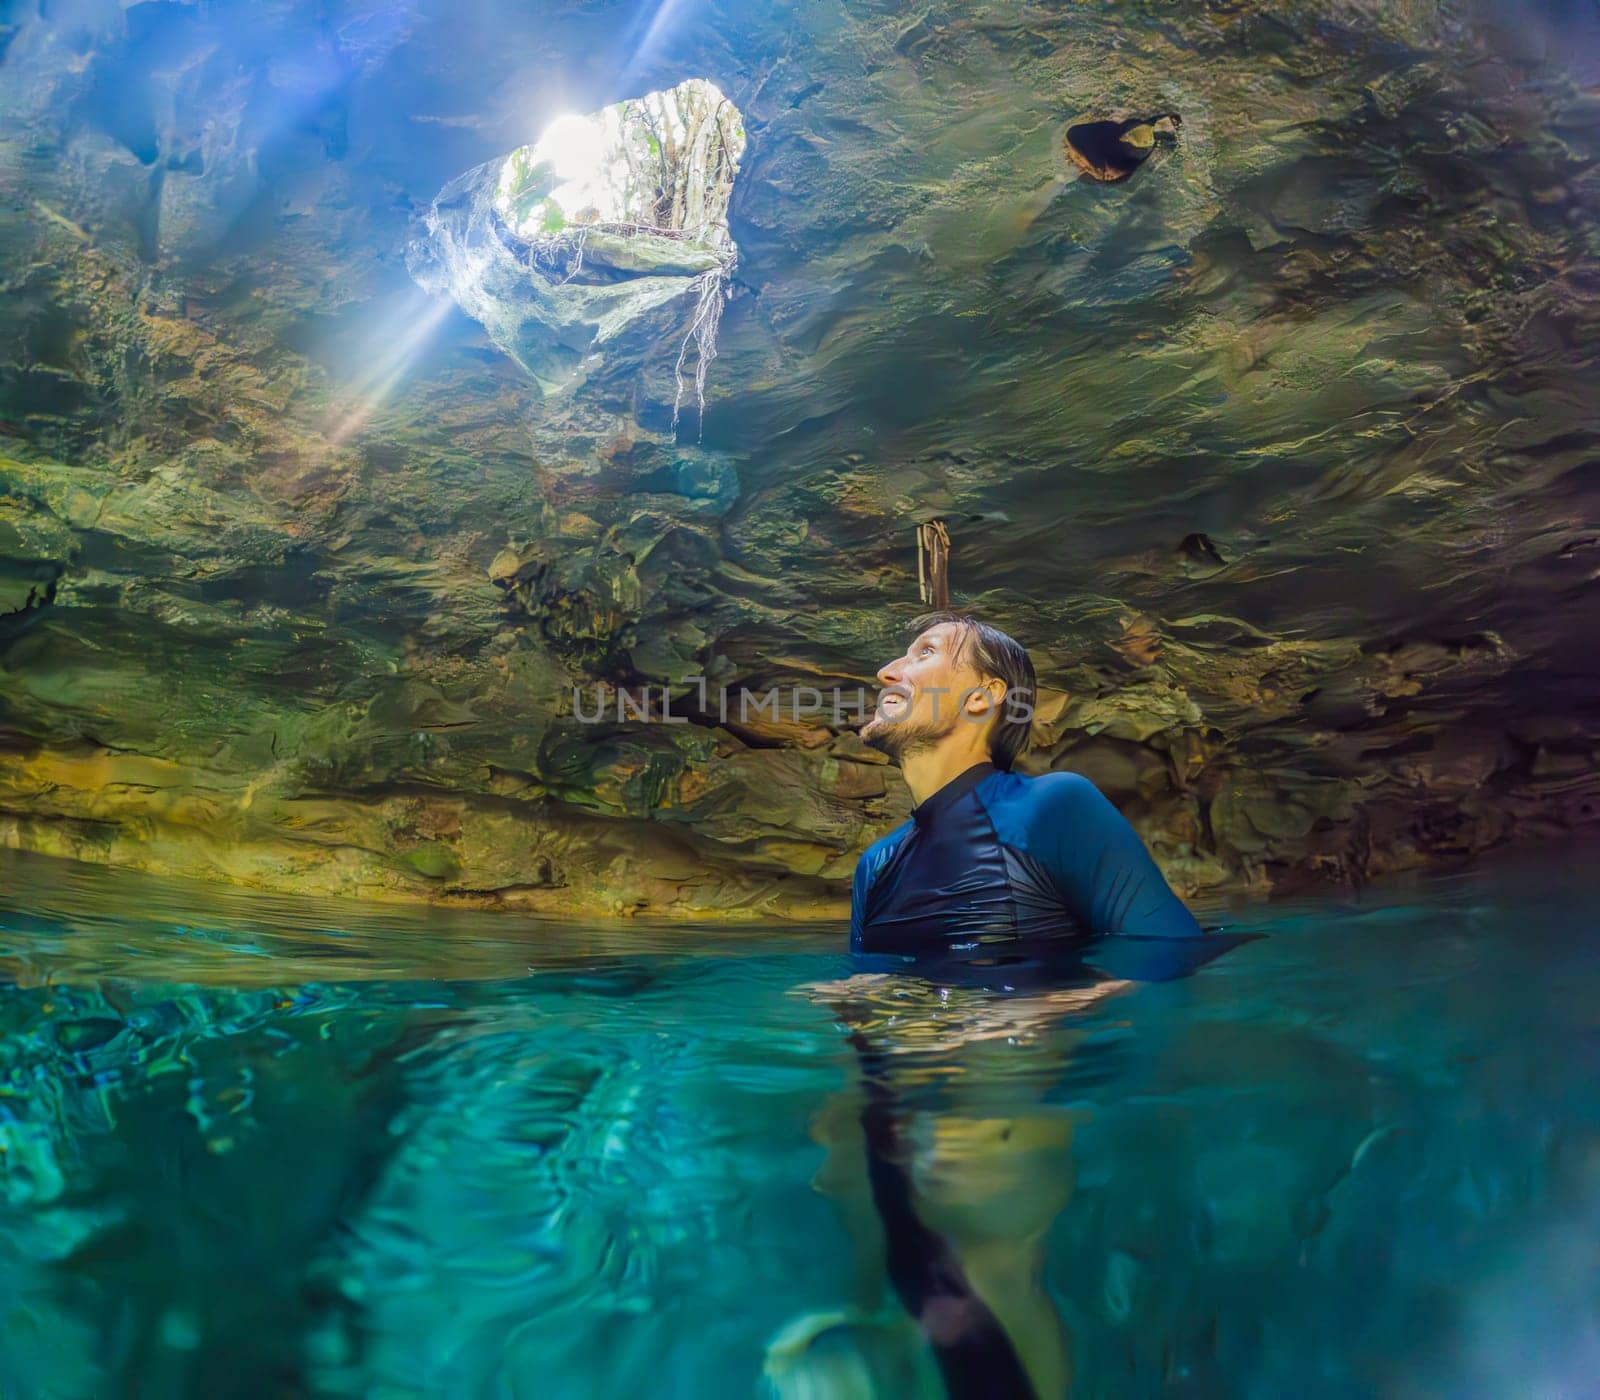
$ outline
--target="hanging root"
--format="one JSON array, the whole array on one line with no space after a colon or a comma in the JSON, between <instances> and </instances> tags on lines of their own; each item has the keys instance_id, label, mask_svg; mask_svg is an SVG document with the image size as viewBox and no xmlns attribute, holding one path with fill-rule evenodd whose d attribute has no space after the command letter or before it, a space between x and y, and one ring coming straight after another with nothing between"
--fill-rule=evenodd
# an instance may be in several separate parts
<instances>
[{"instance_id":1,"label":"hanging root","mask_svg":"<svg viewBox=\"0 0 1600 1400\"><path fill-rule=\"evenodd\" d=\"M711 225L701 225L694 228L676 229L635 222L595 221L570 226L556 233L543 235L530 240L535 265L556 267L566 257L572 260L565 276L552 285L565 285L581 274L589 235L597 232L632 237L644 235L676 242L711 242L709 235L717 230Z\"/></svg>"},{"instance_id":2,"label":"hanging root","mask_svg":"<svg viewBox=\"0 0 1600 1400\"><path fill-rule=\"evenodd\" d=\"M582 272L589 233L594 229L593 225L577 225L560 232L530 240L533 261L536 267L545 266L557 269L564 258L572 258L565 276L551 282L552 286L565 286Z\"/></svg>"},{"instance_id":3,"label":"hanging root","mask_svg":"<svg viewBox=\"0 0 1600 1400\"><path fill-rule=\"evenodd\" d=\"M558 285L564 285L574 279L582 271L589 231L588 226L579 226L571 238L571 245L573 256L573 262L567 274Z\"/></svg>"},{"instance_id":4,"label":"hanging root","mask_svg":"<svg viewBox=\"0 0 1600 1400\"><path fill-rule=\"evenodd\" d=\"M691 346L695 352L693 383L700 424L699 436L703 438L706 384L710 365L717 355L717 339L723 304L732 295L732 273L737 257L725 255L723 263L692 278L690 289L694 294L694 310L674 365L675 391L671 426L676 433L686 388L686 366ZM596 232L651 236L708 243L717 230L708 224L692 230L672 229L639 223L598 222L574 226L532 241L534 263L556 268L570 258L565 275L551 285L564 287L582 272L589 233Z\"/></svg>"},{"instance_id":5,"label":"hanging root","mask_svg":"<svg viewBox=\"0 0 1600 1400\"><path fill-rule=\"evenodd\" d=\"M682 342L675 366L676 389L672 417L673 431L677 429L685 386L684 366L692 342L696 351L694 382L699 420L699 437L703 438L706 381L710 364L717 354L717 337L723 303L731 293L732 260L724 265L701 274L694 279L693 287L696 293L695 312Z\"/></svg>"}]
</instances>

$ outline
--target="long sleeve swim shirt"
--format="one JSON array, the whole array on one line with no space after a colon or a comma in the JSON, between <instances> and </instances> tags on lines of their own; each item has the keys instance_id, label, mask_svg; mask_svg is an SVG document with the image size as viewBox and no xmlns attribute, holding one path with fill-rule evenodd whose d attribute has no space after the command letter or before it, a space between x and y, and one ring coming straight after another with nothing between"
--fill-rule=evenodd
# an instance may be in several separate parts
<instances>
[{"instance_id":1,"label":"long sleeve swim shirt","mask_svg":"<svg viewBox=\"0 0 1600 1400\"><path fill-rule=\"evenodd\" d=\"M1144 937L1185 938L1203 935L1198 923L1170 888L1137 832L1090 780L1078 774L1055 772L1033 777L1000 769L986 760L963 771L913 809L910 819L871 845L856 866L852 897L851 944L852 952L921 955L962 954L1066 942L1119 933Z\"/></svg>"}]
</instances>

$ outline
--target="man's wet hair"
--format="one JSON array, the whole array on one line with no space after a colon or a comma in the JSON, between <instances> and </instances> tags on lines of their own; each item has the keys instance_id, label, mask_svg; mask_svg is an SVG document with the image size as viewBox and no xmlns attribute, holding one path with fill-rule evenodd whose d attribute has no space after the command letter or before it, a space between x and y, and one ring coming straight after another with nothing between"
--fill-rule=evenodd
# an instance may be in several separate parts
<instances>
[{"instance_id":1,"label":"man's wet hair","mask_svg":"<svg viewBox=\"0 0 1600 1400\"><path fill-rule=\"evenodd\" d=\"M1029 653L1013 637L967 613L956 610L941 610L923 614L912 621L913 636L942 623L953 623L960 629L956 661L966 660L981 678L999 678L1007 684L1007 694L990 734L991 760L999 769L1010 771L1017 756L1028 748L1031 737L1033 711L1036 705L1036 675Z\"/></svg>"}]
</instances>

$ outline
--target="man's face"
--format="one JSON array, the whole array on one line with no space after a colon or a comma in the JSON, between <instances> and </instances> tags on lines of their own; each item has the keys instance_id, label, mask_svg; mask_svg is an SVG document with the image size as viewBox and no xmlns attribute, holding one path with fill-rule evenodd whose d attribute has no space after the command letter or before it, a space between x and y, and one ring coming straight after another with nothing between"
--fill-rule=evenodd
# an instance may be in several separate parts
<instances>
[{"instance_id":1,"label":"man's face","mask_svg":"<svg viewBox=\"0 0 1600 1400\"><path fill-rule=\"evenodd\" d=\"M876 675L884 688L874 715L859 732L864 743L894 757L935 747L960 726L980 727L989 697L963 695L980 684L977 674L958 654L962 633L957 623L940 623L920 633L903 656L883 666Z\"/></svg>"}]
</instances>

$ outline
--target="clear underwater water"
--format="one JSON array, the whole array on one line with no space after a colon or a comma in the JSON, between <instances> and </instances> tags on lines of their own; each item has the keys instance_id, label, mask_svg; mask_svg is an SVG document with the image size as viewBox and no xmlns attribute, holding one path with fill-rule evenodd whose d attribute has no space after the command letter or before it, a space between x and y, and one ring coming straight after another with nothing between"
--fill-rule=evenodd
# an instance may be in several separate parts
<instances>
[{"instance_id":1,"label":"clear underwater water","mask_svg":"<svg viewBox=\"0 0 1600 1400\"><path fill-rule=\"evenodd\" d=\"M860 1129L863 1083L844 1025L828 1005L793 989L850 974L841 931L554 928L508 917L364 908L240 894L3 855L0 867L0 1395L695 1396L852 1393L839 1382L870 1363L898 1393L940 1393L886 1282ZM1312 900L1233 908L1222 921L1267 933L1179 980L1136 985L1081 1010L1012 1021L995 994L880 990L869 997L923 1219L999 1278L1038 1279L1069 1340L1076 1395L1590 1395L1600 1360L1600 991L1591 858L1570 852L1544 861Z\"/></svg>"}]
</instances>

